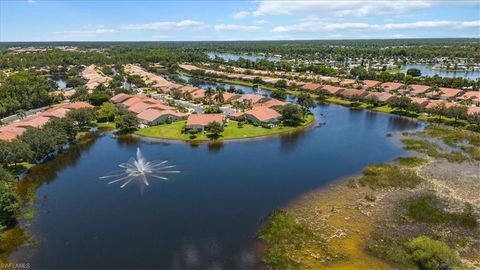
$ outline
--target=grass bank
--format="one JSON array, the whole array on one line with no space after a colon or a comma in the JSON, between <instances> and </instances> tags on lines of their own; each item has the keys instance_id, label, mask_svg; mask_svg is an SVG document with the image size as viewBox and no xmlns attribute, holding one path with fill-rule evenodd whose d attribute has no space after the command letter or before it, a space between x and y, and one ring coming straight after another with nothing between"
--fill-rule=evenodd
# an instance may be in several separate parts
<instances>
[{"instance_id":1,"label":"grass bank","mask_svg":"<svg viewBox=\"0 0 480 270\"><path fill-rule=\"evenodd\" d=\"M314 124L314 115L308 115L305 121L302 125L294 127L282 126L278 126L271 128L266 128L249 124L245 124L240 127L237 121L229 121L227 125L224 127L224 131L220 137L214 140L216 141L220 141L242 139L269 136L285 133L299 131L309 127ZM191 134L183 133L186 121L180 121L170 124L166 124L140 129L135 134L146 137L173 140L196 142L208 141L212 141L212 139L208 137L206 133L199 133L194 138Z\"/></svg>"}]
</instances>

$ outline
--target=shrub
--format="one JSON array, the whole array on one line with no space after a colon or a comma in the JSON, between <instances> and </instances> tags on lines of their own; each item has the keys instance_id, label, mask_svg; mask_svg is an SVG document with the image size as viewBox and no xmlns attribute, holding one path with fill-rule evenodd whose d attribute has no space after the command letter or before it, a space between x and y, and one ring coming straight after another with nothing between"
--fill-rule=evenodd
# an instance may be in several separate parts
<instances>
[{"instance_id":1,"label":"shrub","mask_svg":"<svg viewBox=\"0 0 480 270\"><path fill-rule=\"evenodd\" d=\"M403 166L412 167L416 167L421 165L425 163L427 160L422 158L416 157L400 157L395 160L397 161L399 165Z\"/></svg>"},{"instance_id":2,"label":"shrub","mask_svg":"<svg viewBox=\"0 0 480 270\"><path fill-rule=\"evenodd\" d=\"M451 269L454 267L459 265L459 261L456 253L452 250L444 243L440 241L433 240L425 236L420 236L410 241L407 245L409 252L410 252L412 261L421 269L433 270L442 269Z\"/></svg>"},{"instance_id":3,"label":"shrub","mask_svg":"<svg viewBox=\"0 0 480 270\"><path fill-rule=\"evenodd\" d=\"M368 201L372 202L376 201L376 196L372 193L368 193L365 195L365 199Z\"/></svg>"}]
</instances>

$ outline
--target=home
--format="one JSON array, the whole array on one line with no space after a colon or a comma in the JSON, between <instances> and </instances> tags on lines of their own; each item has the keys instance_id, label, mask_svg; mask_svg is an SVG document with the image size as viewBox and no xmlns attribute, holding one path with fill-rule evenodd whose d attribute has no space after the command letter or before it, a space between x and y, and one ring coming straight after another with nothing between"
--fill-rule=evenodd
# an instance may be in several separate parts
<instances>
[{"instance_id":1,"label":"home","mask_svg":"<svg viewBox=\"0 0 480 270\"><path fill-rule=\"evenodd\" d=\"M477 107L469 106L467 112L468 115L479 114L480 116L480 107Z\"/></svg>"},{"instance_id":2,"label":"home","mask_svg":"<svg viewBox=\"0 0 480 270\"><path fill-rule=\"evenodd\" d=\"M397 91L401 89L404 85L400 83L390 82L386 82L380 85L380 86L383 90L384 91L388 92Z\"/></svg>"},{"instance_id":3,"label":"home","mask_svg":"<svg viewBox=\"0 0 480 270\"><path fill-rule=\"evenodd\" d=\"M252 106L255 108L263 107L270 108L278 108L286 105L286 103L282 101L275 99L270 99L270 100L263 102L256 103Z\"/></svg>"},{"instance_id":4,"label":"home","mask_svg":"<svg viewBox=\"0 0 480 270\"><path fill-rule=\"evenodd\" d=\"M479 105L480 105L480 91L467 91L462 95L458 97L457 96L457 100L468 100L472 101L472 103Z\"/></svg>"},{"instance_id":5,"label":"home","mask_svg":"<svg viewBox=\"0 0 480 270\"><path fill-rule=\"evenodd\" d=\"M346 89L344 88L328 85L323 85L321 89L322 90L329 93L329 94L333 95L337 95L344 90Z\"/></svg>"},{"instance_id":6,"label":"home","mask_svg":"<svg viewBox=\"0 0 480 270\"><path fill-rule=\"evenodd\" d=\"M203 131L208 124L212 122L216 122L222 125L223 125L224 121L224 116L221 114L192 114L188 116L188 117L185 129L195 129Z\"/></svg>"},{"instance_id":7,"label":"home","mask_svg":"<svg viewBox=\"0 0 480 270\"><path fill-rule=\"evenodd\" d=\"M349 86L351 86L355 84L356 82L355 80L351 79L345 79L339 82L340 86L344 87Z\"/></svg>"},{"instance_id":8,"label":"home","mask_svg":"<svg viewBox=\"0 0 480 270\"><path fill-rule=\"evenodd\" d=\"M307 83L303 85L300 89L304 91L313 92L320 90L322 87L322 85L317 83Z\"/></svg>"},{"instance_id":9,"label":"home","mask_svg":"<svg viewBox=\"0 0 480 270\"><path fill-rule=\"evenodd\" d=\"M205 96L206 91L202 89L196 89L195 91L191 92L192 100L199 100L204 98Z\"/></svg>"},{"instance_id":10,"label":"home","mask_svg":"<svg viewBox=\"0 0 480 270\"><path fill-rule=\"evenodd\" d=\"M136 116L141 120L142 124L151 126L154 125L162 124L168 122L174 122L186 119L187 118L187 114L170 110L159 110L154 108L150 108L141 112Z\"/></svg>"},{"instance_id":11,"label":"home","mask_svg":"<svg viewBox=\"0 0 480 270\"><path fill-rule=\"evenodd\" d=\"M422 85L412 84L407 86L407 89L410 95L417 95L426 93L430 88L430 86Z\"/></svg>"},{"instance_id":12,"label":"home","mask_svg":"<svg viewBox=\"0 0 480 270\"><path fill-rule=\"evenodd\" d=\"M444 100L457 97L458 96L462 93L462 90L458 89L442 87L437 90L429 93L428 92L427 96L433 98L438 98Z\"/></svg>"},{"instance_id":13,"label":"home","mask_svg":"<svg viewBox=\"0 0 480 270\"><path fill-rule=\"evenodd\" d=\"M352 89L348 88L341 91L336 95L346 98L351 98L355 96L360 97L364 97L368 95L370 93L364 90Z\"/></svg>"},{"instance_id":14,"label":"home","mask_svg":"<svg viewBox=\"0 0 480 270\"><path fill-rule=\"evenodd\" d=\"M277 124L280 120L281 118L281 114L274 110L270 108L266 107L256 107L251 110L245 112L244 115L245 119L250 122L256 124L266 124L273 125Z\"/></svg>"},{"instance_id":15,"label":"home","mask_svg":"<svg viewBox=\"0 0 480 270\"><path fill-rule=\"evenodd\" d=\"M247 100L249 100L253 103L252 104L256 103L265 98L265 96L257 94L247 94L243 95L236 101L243 102Z\"/></svg>"},{"instance_id":16,"label":"home","mask_svg":"<svg viewBox=\"0 0 480 270\"><path fill-rule=\"evenodd\" d=\"M425 98L415 97L410 97L410 99L412 102L413 103L421 105L422 107L426 107L429 102L430 102L429 100Z\"/></svg>"},{"instance_id":17,"label":"home","mask_svg":"<svg viewBox=\"0 0 480 270\"><path fill-rule=\"evenodd\" d=\"M366 99L375 98L380 102L385 103L390 102L395 96L391 94L384 92L371 92L365 97Z\"/></svg>"},{"instance_id":18,"label":"home","mask_svg":"<svg viewBox=\"0 0 480 270\"><path fill-rule=\"evenodd\" d=\"M381 82L380 81L372 80L364 80L363 83L363 89L368 89L377 87Z\"/></svg>"}]
</instances>

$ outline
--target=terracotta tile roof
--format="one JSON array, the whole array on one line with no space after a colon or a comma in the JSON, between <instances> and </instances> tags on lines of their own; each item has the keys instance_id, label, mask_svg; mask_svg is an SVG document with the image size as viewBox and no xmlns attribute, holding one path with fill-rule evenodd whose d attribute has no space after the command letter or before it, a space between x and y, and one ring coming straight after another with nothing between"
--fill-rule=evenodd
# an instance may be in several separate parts
<instances>
[{"instance_id":1,"label":"terracotta tile roof","mask_svg":"<svg viewBox=\"0 0 480 270\"><path fill-rule=\"evenodd\" d=\"M458 106L458 104L451 102L447 102L443 100L429 100L428 104L424 108L431 109L435 107L440 106L443 104L446 108L449 108L454 106Z\"/></svg>"},{"instance_id":2,"label":"terracotta tile roof","mask_svg":"<svg viewBox=\"0 0 480 270\"><path fill-rule=\"evenodd\" d=\"M475 107L472 106L468 107L467 113L470 115L477 114L475 113L480 114L480 107Z\"/></svg>"},{"instance_id":3,"label":"terracotta tile roof","mask_svg":"<svg viewBox=\"0 0 480 270\"><path fill-rule=\"evenodd\" d=\"M206 91L202 89L198 89L196 90L191 93L192 95L192 99L196 99L203 98L205 97L205 93Z\"/></svg>"},{"instance_id":4,"label":"terracotta tile roof","mask_svg":"<svg viewBox=\"0 0 480 270\"><path fill-rule=\"evenodd\" d=\"M31 118L26 121L21 121L16 124L17 127L32 127L37 128L41 127L49 121L50 119L49 117L41 116L36 116L32 118Z\"/></svg>"},{"instance_id":5,"label":"terracotta tile roof","mask_svg":"<svg viewBox=\"0 0 480 270\"><path fill-rule=\"evenodd\" d=\"M323 87L322 85L322 90L326 91L333 95L339 94L339 93L345 89L345 88L338 87L329 85L324 85Z\"/></svg>"},{"instance_id":6,"label":"terracotta tile roof","mask_svg":"<svg viewBox=\"0 0 480 270\"><path fill-rule=\"evenodd\" d=\"M446 88L442 87L443 88L439 88L440 93L441 91L440 97L447 98L456 97L458 95L463 91L459 89L450 88Z\"/></svg>"},{"instance_id":7,"label":"terracotta tile roof","mask_svg":"<svg viewBox=\"0 0 480 270\"><path fill-rule=\"evenodd\" d=\"M132 95L131 95L123 93L120 93L116 95L111 98L111 101L114 103L121 103L134 96Z\"/></svg>"},{"instance_id":8,"label":"terracotta tile roof","mask_svg":"<svg viewBox=\"0 0 480 270\"><path fill-rule=\"evenodd\" d=\"M60 105L64 108L71 109L80 109L87 108L91 108L95 107L86 102L80 101L77 102L69 103L62 105Z\"/></svg>"},{"instance_id":9,"label":"terracotta tile roof","mask_svg":"<svg viewBox=\"0 0 480 270\"><path fill-rule=\"evenodd\" d=\"M416 95L421 94L427 92L430 87L430 86L423 85L411 84L413 85L408 85L407 90L408 88L409 92Z\"/></svg>"},{"instance_id":10,"label":"terracotta tile roof","mask_svg":"<svg viewBox=\"0 0 480 270\"><path fill-rule=\"evenodd\" d=\"M338 93L338 95L343 97L350 98L354 96L358 96L363 97L369 94L367 93L370 93L364 90L353 89L347 88L349 89L344 89L344 90Z\"/></svg>"},{"instance_id":11,"label":"terracotta tile roof","mask_svg":"<svg viewBox=\"0 0 480 270\"><path fill-rule=\"evenodd\" d=\"M135 104L136 103L141 102L145 100L145 97L137 96L133 96L135 97L132 97L122 102L122 104L126 106L127 107L129 107Z\"/></svg>"},{"instance_id":12,"label":"terracotta tile roof","mask_svg":"<svg viewBox=\"0 0 480 270\"><path fill-rule=\"evenodd\" d=\"M376 86L380 84L381 83L380 81L372 80L365 80L364 79L363 84L366 88L371 88Z\"/></svg>"},{"instance_id":13,"label":"terracotta tile roof","mask_svg":"<svg viewBox=\"0 0 480 270\"><path fill-rule=\"evenodd\" d=\"M205 126L212 122L216 122L223 125L223 121L224 117L222 114L192 114L188 117L186 126Z\"/></svg>"},{"instance_id":14,"label":"terracotta tile roof","mask_svg":"<svg viewBox=\"0 0 480 270\"><path fill-rule=\"evenodd\" d=\"M308 83L304 84L301 88L302 90L309 91L316 91L320 89L321 89L322 85L317 83Z\"/></svg>"},{"instance_id":15,"label":"terracotta tile roof","mask_svg":"<svg viewBox=\"0 0 480 270\"><path fill-rule=\"evenodd\" d=\"M412 102L413 103L414 103L418 104L422 106L426 106L430 101L428 99L424 98L414 97L410 97L410 98Z\"/></svg>"},{"instance_id":16,"label":"terracotta tile roof","mask_svg":"<svg viewBox=\"0 0 480 270\"><path fill-rule=\"evenodd\" d=\"M246 100L250 100L252 103L256 103L260 101L261 99L265 98L265 96L257 94L244 94L246 95L242 95L238 100L240 102L242 102Z\"/></svg>"},{"instance_id":17,"label":"terracotta tile roof","mask_svg":"<svg viewBox=\"0 0 480 270\"><path fill-rule=\"evenodd\" d=\"M227 92L225 92L224 91L223 96L225 100L226 101L230 101L228 100L234 99L238 97L240 97L236 94Z\"/></svg>"},{"instance_id":18,"label":"terracotta tile roof","mask_svg":"<svg viewBox=\"0 0 480 270\"><path fill-rule=\"evenodd\" d=\"M194 70L196 70L201 69L197 67L192 65L186 64L180 64L179 67L185 70L189 71Z\"/></svg>"},{"instance_id":19,"label":"terracotta tile roof","mask_svg":"<svg viewBox=\"0 0 480 270\"><path fill-rule=\"evenodd\" d=\"M386 91L394 91L399 89L404 86L402 85L404 84L392 82L386 82L382 84L381 83L381 87Z\"/></svg>"},{"instance_id":20,"label":"terracotta tile roof","mask_svg":"<svg viewBox=\"0 0 480 270\"><path fill-rule=\"evenodd\" d=\"M480 102L480 91L468 91L463 94L463 95L458 98L462 99L466 99L479 100Z\"/></svg>"},{"instance_id":21,"label":"terracotta tile roof","mask_svg":"<svg viewBox=\"0 0 480 270\"><path fill-rule=\"evenodd\" d=\"M387 102L394 98L394 95L384 92L370 92L366 97L366 98L373 97L373 96L377 98L380 102Z\"/></svg>"},{"instance_id":22,"label":"terracotta tile roof","mask_svg":"<svg viewBox=\"0 0 480 270\"><path fill-rule=\"evenodd\" d=\"M274 120L278 120L281 116L278 112L272 109L265 107L257 107L245 112L245 115L249 115L257 119L262 122L268 122Z\"/></svg>"},{"instance_id":23,"label":"terracotta tile roof","mask_svg":"<svg viewBox=\"0 0 480 270\"><path fill-rule=\"evenodd\" d=\"M66 117L67 113L71 110L63 107L55 107L50 109L49 109L39 114L42 116L49 117L62 118Z\"/></svg>"},{"instance_id":24,"label":"terracotta tile roof","mask_svg":"<svg viewBox=\"0 0 480 270\"><path fill-rule=\"evenodd\" d=\"M255 108L256 107L264 107L269 108L279 106L285 106L286 104L285 102L275 99L271 99L265 102L262 102L256 103L252 106Z\"/></svg>"},{"instance_id":25,"label":"terracotta tile roof","mask_svg":"<svg viewBox=\"0 0 480 270\"><path fill-rule=\"evenodd\" d=\"M160 110L152 108L143 111L137 115L138 118L149 122L152 122L159 118L159 117L167 115L170 115L178 117L183 117L187 115L188 114L173 111L171 110Z\"/></svg>"},{"instance_id":26,"label":"terracotta tile roof","mask_svg":"<svg viewBox=\"0 0 480 270\"><path fill-rule=\"evenodd\" d=\"M138 102L129 107L128 106L128 110L137 114L138 114L148 109L148 108L153 104L145 102L141 101L142 102Z\"/></svg>"},{"instance_id":27,"label":"terracotta tile roof","mask_svg":"<svg viewBox=\"0 0 480 270\"><path fill-rule=\"evenodd\" d=\"M9 141L13 140L22 135L23 133L26 129L22 127L18 127L9 125L8 126L0 127L0 140L4 140Z\"/></svg>"}]
</instances>

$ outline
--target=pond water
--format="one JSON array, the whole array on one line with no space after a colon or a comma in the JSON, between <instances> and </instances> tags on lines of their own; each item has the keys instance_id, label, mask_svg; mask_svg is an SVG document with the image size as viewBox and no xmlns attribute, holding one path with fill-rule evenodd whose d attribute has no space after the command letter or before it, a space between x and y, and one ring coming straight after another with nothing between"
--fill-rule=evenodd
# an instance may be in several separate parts
<instances>
[{"instance_id":1,"label":"pond water","mask_svg":"<svg viewBox=\"0 0 480 270\"><path fill-rule=\"evenodd\" d=\"M424 64L410 64L405 66L402 72L406 74L406 71L411 68L416 68L420 70L423 77L424 76L431 76L438 75L442 77L461 77L474 80L480 78L480 71L456 71L438 70L434 70L433 71L432 66Z\"/></svg>"},{"instance_id":2,"label":"pond water","mask_svg":"<svg viewBox=\"0 0 480 270\"><path fill-rule=\"evenodd\" d=\"M135 139L118 139L107 133L90 143L73 146L67 153L33 170L23 181L39 181L43 183L37 191L36 215L29 229L37 243L12 255L12 261L31 263L32 268L109 268L202 269L251 269L258 266L256 232L268 214L307 192L325 185L339 178L360 172L367 164L390 161L406 153L385 134L389 132L417 129L420 123L407 118L379 113L355 110L335 105L320 105L313 110L317 118L323 117L326 121L325 125L294 134L248 141L194 145ZM134 156L139 147L147 160L168 160L182 173L170 175L168 181L151 179L150 186L142 188L139 183L134 182L122 189L119 185L110 185L99 177L107 174Z\"/></svg>"},{"instance_id":3,"label":"pond water","mask_svg":"<svg viewBox=\"0 0 480 270\"><path fill-rule=\"evenodd\" d=\"M207 53L207 54L210 59L215 59L213 58L217 57L221 58L226 61L232 60L235 61L241 58L252 61L256 61L261 59L265 59L270 61L277 62L281 60L281 57L271 56L254 55L240 54L225 53L211 52Z\"/></svg>"}]
</instances>

